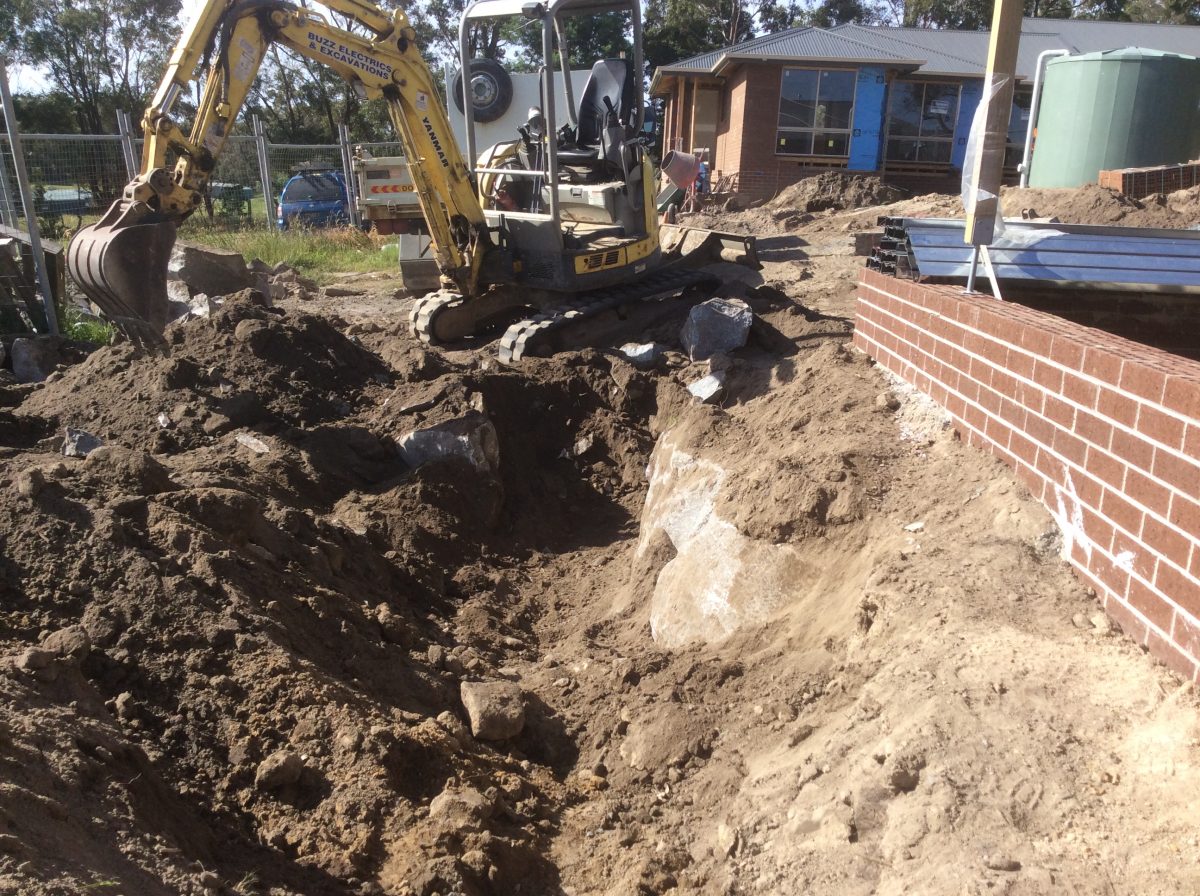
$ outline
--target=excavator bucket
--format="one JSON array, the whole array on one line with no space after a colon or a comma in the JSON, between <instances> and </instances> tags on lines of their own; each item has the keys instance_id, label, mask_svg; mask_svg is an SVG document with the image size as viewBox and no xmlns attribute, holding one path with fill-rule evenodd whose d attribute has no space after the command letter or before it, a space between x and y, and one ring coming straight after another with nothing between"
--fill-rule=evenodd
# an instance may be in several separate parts
<instances>
[{"instance_id":1,"label":"excavator bucket","mask_svg":"<svg viewBox=\"0 0 1200 896\"><path fill-rule=\"evenodd\" d=\"M757 255L756 236L695 228L681 225L661 224L660 229L660 242L664 259L671 263L677 262L689 267L700 267L722 261L735 263L757 270L762 268Z\"/></svg>"},{"instance_id":2,"label":"excavator bucket","mask_svg":"<svg viewBox=\"0 0 1200 896\"><path fill-rule=\"evenodd\" d=\"M129 203L123 200L114 204L99 222L82 229L71 240L67 254L67 270L89 299L115 324L135 341L157 341L169 320L170 305L167 293L167 267L176 238L176 225L140 202Z\"/></svg>"}]
</instances>

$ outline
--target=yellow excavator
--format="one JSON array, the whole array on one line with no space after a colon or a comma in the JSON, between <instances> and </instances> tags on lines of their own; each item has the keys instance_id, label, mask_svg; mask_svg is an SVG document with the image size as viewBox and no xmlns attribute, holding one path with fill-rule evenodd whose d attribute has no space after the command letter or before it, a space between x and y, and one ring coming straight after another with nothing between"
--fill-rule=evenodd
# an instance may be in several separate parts
<instances>
[{"instance_id":1,"label":"yellow excavator","mask_svg":"<svg viewBox=\"0 0 1200 896\"><path fill-rule=\"evenodd\" d=\"M142 120L146 137L140 173L98 223L79 231L68 249L68 269L87 297L130 334L160 333L168 321L167 268L178 225L201 206L209 179L269 47L275 43L336 70L363 98L383 98L399 137L432 242L443 288L415 302L411 318L413 333L426 342L451 342L532 311L534 315L511 325L500 340L499 355L505 362L554 351L574 324L610 309L677 294L710 281L712 276L672 260L662 249L654 198L654 173L643 132L641 9L638 0L475 0L467 6L459 26L466 155L460 149L405 12L385 12L365 0L322 0L326 7L357 22L369 35L338 27L315 10L283 0L210 0L178 41L161 83ZM494 88L486 68L468 56L471 25L507 17L541 31L541 102L512 140L476 153L474 109ZM564 24L569 16L625 15L632 58L597 60L578 102L573 95ZM673 236L700 257L724 257L757 266L753 238L700 232ZM186 136L170 115L177 98L202 74L203 86L195 121Z\"/></svg>"}]
</instances>

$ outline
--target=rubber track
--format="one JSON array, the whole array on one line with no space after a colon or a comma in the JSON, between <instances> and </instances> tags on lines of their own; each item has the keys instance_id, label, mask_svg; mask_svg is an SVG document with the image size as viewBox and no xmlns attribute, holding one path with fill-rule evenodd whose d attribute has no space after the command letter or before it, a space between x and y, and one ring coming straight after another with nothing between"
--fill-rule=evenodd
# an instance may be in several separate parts
<instances>
[{"instance_id":1,"label":"rubber track","mask_svg":"<svg viewBox=\"0 0 1200 896\"><path fill-rule=\"evenodd\" d=\"M439 291L426 295L415 302L410 314L410 328L413 333L422 343L429 344L431 340L431 327L432 319L436 312L445 306L462 302L463 297Z\"/></svg>"},{"instance_id":2,"label":"rubber track","mask_svg":"<svg viewBox=\"0 0 1200 896\"><path fill-rule=\"evenodd\" d=\"M609 289L581 295L511 325L501 338L498 347L499 360L506 364L518 364L526 355L535 354L540 340L579 321L631 303L648 301L679 293L692 286L707 285L716 286L719 281L711 274L698 270L670 269L652 273L636 282L623 284Z\"/></svg>"}]
</instances>

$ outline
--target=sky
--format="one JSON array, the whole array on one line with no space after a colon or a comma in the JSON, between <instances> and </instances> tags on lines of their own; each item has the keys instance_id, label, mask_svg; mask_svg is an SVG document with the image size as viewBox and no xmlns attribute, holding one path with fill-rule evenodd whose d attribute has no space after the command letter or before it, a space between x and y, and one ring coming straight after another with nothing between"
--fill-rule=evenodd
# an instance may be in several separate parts
<instances>
[{"instance_id":1,"label":"sky","mask_svg":"<svg viewBox=\"0 0 1200 896\"><path fill-rule=\"evenodd\" d=\"M12 64L8 69L10 88L13 93L38 93L43 92L50 88L51 84L45 72L35 67ZM179 20L181 30L184 25L197 15L206 0L182 0L182 8Z\"/></svg>"}]
</instances>

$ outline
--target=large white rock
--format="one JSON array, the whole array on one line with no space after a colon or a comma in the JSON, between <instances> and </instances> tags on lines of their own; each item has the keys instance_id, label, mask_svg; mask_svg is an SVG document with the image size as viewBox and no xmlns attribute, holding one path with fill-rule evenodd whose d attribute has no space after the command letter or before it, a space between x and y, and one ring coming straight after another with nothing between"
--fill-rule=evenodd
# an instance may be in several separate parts
<instances>
[{"instance_id":1,"label":"large white rock","mask_svg":"<svg viewBox=\"0 0 1200 896\"><path fill-rule=\"evenodd\" d=\"M649 599L650 630L655 643L673 649L697 641L716 643L745 627L765 624L784 612L823 613L852 617L842 604L862 593L859 582L866 572L848 567L845 546L832 539L810 539L801 546L775 543L747 536L719 514L718 501L731 473L714 460L695 455L676 445L670 430L660 438L652 454L648 470L650 480L634 564L650 562L665 538L670 544L670 558L656 571ZM819 645L825 629L814 623L813 635Z\"/></svg>"}]
</instances>

